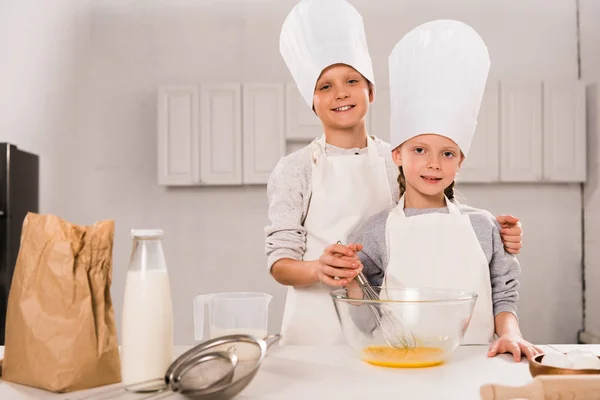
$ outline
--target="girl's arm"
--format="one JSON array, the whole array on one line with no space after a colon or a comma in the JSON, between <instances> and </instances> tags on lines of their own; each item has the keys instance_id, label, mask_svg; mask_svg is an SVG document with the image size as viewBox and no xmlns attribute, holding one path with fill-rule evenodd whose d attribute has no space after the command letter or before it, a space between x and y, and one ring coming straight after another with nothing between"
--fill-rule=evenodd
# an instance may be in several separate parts
<instances>
[{"instance_id":1,"label":"girl's arm","mask_svg":"<svg viewBox=\"0 0 600 400\"><path fill-rule=\"evenodd\" d=\"M512 353L514 361L520 362L523 354L529 360L543 351L540 348L525 340L521 334L516 316L512 313L508 312L501 312L495 316L496 335L498 335L498 339L492 343L488 352L488 356L492 357L498 354L507 353Z\"/></svg>"},{"instance_id":2,"label":"girl's arm","mask_svg":"<svg viewBox=\"0 0 600 400\"><path fill-rule=\"evenodd\" d=\"M513 313L509 312L501 312L495 316L495 330L496 334L500 337L508 335L522 338L523 337L519 327L518 321L516 317Z\"/></svg>"},{"instance_id":3,"label":"girl's arm","mask_svg":"<svg viewBox=\"0 0 600 400\"><path fill-rule=\"evenodd\" d=\"M387 259L387 246L385 238L385 228L389 210L386 210L373 216L349 235L348 242L362 244L362 250L359 254L359 258L363 266L363 273L372 286L378 286L382 285L388 260Z\"/></svg>"},{"instance_id":4,"label":"girl's arm","mask_svg":"<svg viewBox=\"0 0 600 400\"><path fill-rule=\"evenodd\" d=\"M503 353L512 353L513 359L518 363L523 355L530 359L540 353L540 349L524 339L519 327L516 304L518 297L520 265L515 256L506 252L497 225L492 229L493 255L490 264L490 273L494 313L495 331L498 339L491 344L488 354L491 357Z\"/></svg>"}]
</instances>

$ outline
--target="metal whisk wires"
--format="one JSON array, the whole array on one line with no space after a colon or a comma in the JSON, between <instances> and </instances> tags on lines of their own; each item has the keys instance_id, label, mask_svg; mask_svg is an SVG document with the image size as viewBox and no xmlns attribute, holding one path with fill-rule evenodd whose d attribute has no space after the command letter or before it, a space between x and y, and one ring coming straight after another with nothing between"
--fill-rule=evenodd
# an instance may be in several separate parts
<instances>
[{"instance_id":1,"label":"metal whisk wires","mask_svg":"<svg viewBox=\"0 0 600 400\"><path fill-rule=\"evenodd\" d=\"M414 336L405 322L388 306L382 302L377 305L372 304L368 304L373 313L377 323L388 345L394 348L408 349L412 349L416 347L416 341ZM361 289L364 297L369 300L382 301L379 295L372 287L361 271L356 278L357 282ZM337 244L342 244L340 240Z\"/></svg>"}]
</instances>

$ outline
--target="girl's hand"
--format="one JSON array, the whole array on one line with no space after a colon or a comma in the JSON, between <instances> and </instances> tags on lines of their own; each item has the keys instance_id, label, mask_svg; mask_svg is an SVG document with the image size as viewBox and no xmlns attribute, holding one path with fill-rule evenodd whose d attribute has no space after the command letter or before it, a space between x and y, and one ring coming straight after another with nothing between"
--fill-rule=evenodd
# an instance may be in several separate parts
<instances>
[{"instance_id":1,"label":"girl's hand","mask_svg":"<svg viewBox=\"0 0 600 400\"><path fill-rule=\"evenodd\" d=\"M529 360L538 354L543 353L541 349L526 341L520 335L509 333L499 337L498 339L491 344L488 354L488 357L492 357L502 353L512 353L515 362L520 362L523 353Z\"/></svg>"},{"instance_id":2,"label":"girl's hand","mask_svg":"<svg viewBox=\"0 0 600 400\"><path fill-rule=\"evenodd\" d=\"M315 275L319 281L330 286L338 287L342 287L346 285L351 281L361 272L363 267L358 256L358 251L362 250L362 245L358 244L351 244L347 246L339 244L332 244L326 248L320 258L314 261L312 265Z\"/></svg>"}]
</instances>

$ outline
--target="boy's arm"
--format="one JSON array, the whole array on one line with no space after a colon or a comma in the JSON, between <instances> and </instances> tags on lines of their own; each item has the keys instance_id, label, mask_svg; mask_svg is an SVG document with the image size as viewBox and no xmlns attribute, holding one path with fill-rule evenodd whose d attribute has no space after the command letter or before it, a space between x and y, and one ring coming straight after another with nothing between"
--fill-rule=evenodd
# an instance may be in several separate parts
<instances>
[{"instance_id":1,"label":"boy's arm","mask_svg":"<svg viewBox=\"0 0 600 400\"><path fill-rule=\"evenodd\" d=\"M519 218L511 215L499 215L494 218L494 224L500 229L501 237L505 249L508 253L515 254L519 254L523 246L522 243L522 234L523 236L522 224L519 220ZM473 207L464 204L460 204L462 212L478 212L479 210Z\"/></svg>"},{"instance_id":2,"label":"boy's arm","mask_svg":"<svg viewBox=\"0 0 600 400\"><path fill-rule=\"evenodd\" d=\"M302 224L304 216L304 200L305 184L297 168L290 164L288 159L282 158L271 173L267 185L267 195L269 204L268 213L270 224L265 227L265 253L268 258L268 268L271 273L273 265L280 260L285 259L286 264L292 265L292 269L298 265L302 265L302 260L306 247L306 231ZM301 264L293 263L298 260Z\"/></svg>"},{"instance_id":3,"label":"boy's arm","mask_svg":"<svg viewBox=\"0 0 600 400\"><path fill-rule=\"evenodd\" d=\"M309 183L310 164L304 165L302 160L309 160L309 156L300 153L293 156L297 158L284 157L280 160L270 176L267 185L267 194L269 202L269 208L268 213L271 224L265 228L265 251L268 258L268 267L271 274L277 282L286 285L297 287L309 286L319 282L332 286L343 286L347 280L356 277L355 269L360 265L346 257L334 257L335 252L348 252L346 247L333 244L323 250L322 254L315 260L303 260L306 249L306 230L303 225L306 213L305 206L305 197L310 196ZM333 277L339 277L341 280L334 280Z\"/></svg>"}]
</instances>

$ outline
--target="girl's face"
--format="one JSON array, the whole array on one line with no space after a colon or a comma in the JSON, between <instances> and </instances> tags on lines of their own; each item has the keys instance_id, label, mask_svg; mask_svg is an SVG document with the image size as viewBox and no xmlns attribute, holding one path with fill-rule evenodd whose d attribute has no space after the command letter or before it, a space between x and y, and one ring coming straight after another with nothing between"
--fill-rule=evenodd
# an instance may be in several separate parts
<instances>
[{"instance_id":1,"label":"girl's face","mask_svg":"<svg viewBox=\"0 0 600 400\"><path fill-rule=\"evenodd\" d=\"M464 158L457 144L449 138L434 134L424 134L409 139L399 147L393 150L392 156L396 164L403 167L407 190L415 190L426 196L443 196L444 191L454 180Z\"/></svg>"},{"instance_id":2,"label":"girl's face","mask_svg":"<svg viewBox=\"0 0 600 400\"><path fill-rule=\"evenodd\" d=\"M366 115L369 103L373 101L373 96L368 80L353 68L344 64L334 64L323 71L316 84L313 100L314 109L324 126L333 129L349 129L355 127Z\"/></svg>"}]
</instances>

